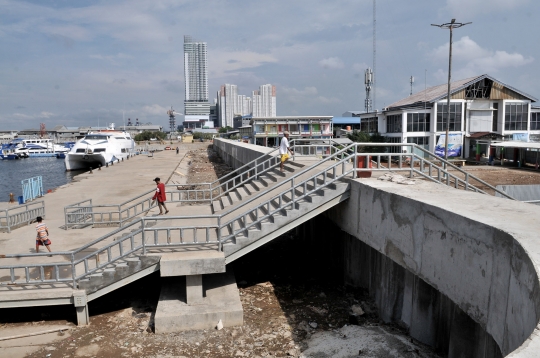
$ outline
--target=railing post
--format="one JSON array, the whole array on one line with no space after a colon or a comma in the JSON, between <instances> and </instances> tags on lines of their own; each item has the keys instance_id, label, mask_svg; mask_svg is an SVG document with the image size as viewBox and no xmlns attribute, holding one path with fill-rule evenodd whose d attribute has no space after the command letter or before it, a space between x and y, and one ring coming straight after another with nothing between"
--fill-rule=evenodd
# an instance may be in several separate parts
<instances>
[{"instance_id":1,"label":"railing post","mask_svg":"<svg viewBox=\"0 0 540 358\"><path fill-rule=\"evenodd\" d=\"M73 289L76 289L76 278L74 258L74 253L72 253L71 256L72 275L72 283Z\"/></svg>"},{"instance_id":2,"label":"railing post","mask_svg":"<svg viewBox=\"0 0 540 358\"><path fill-rule=\"evenodd\" d=\"M143 251L143 255L146 255L145 231L145 217L141 218L142 230L142 239Z\"/></svg>"},{"instance_id":3,"label":"railing post","mask_svg":"<svg viewBox=\"0 0 540 358\"><path fill-rule=\"evenodd\" d=\"M219 216L218 219L218 229L217 233L218 243L218 251L221 251L222 249L221 232L221 216Z\"/></svg>"},{"instance_id":4,"label":"railing post","mask_svg":"<svg viewBox=\"0 0 540 358\"><path fill-rule=\"evenodd\" d=\"M294 184L295 186L294 179L295 179L294 176L291 180L291 189L292 195L291 193L292 203L292 210L294 210L295 206L295 189Z\"/></svg>"}]
</instances>

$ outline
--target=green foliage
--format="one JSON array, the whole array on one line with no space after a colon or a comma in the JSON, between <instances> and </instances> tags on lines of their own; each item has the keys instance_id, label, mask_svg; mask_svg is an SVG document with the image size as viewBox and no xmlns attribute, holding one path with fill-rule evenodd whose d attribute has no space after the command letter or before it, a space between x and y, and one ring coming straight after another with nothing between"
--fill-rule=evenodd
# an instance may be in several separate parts
<instances>
[{"instance_id":1,"label":"green foliage","mask_svg":"<svg viewBox=\"0 0 540 358\"><path fill-rule=\"evenodd\" d=\"M167 137L167 133L163 132L155 132L145 131L136 135L134 138L135 141L147 141L151 139L152 138L160 139L164 139Z\"/></svg>"},{"instance_id":2,"label":"green foliage","mask_svg":"<svg viewBox=\"0 0 540 358\"><path fill-rule=\"evenodd\" d=\"M371 134L365 132L354 130L353 133L348 135L348 138L354 142L365 143L386 143L386 138L379 133L375 133ZM358 152L369 153L384 153L387 151L387 147L379 146L372 146L367 145L358 147Z\"/></svg>"},{"instance_id":3,"label":"green foliage","mask_svg":"<svg viewBox=\"0 0 540 358\"><path fill-rule=\"evenodd\" d=\"M194 132L193 135L193 139L203 139L210 140L212 139L214 134L212 133L208 133Z\"/></svg>"},{"instance_id":4,"label":"green foliage","mask_svg":"<svg viewBox=\"0 0 540 358\"><path fill-rule=\"evenodd\" d=\"M227 127L222 127L219 129L219 133L226 133L234 128L230 127L231 126L225 126Z\"/></svg>"}]
</instances>

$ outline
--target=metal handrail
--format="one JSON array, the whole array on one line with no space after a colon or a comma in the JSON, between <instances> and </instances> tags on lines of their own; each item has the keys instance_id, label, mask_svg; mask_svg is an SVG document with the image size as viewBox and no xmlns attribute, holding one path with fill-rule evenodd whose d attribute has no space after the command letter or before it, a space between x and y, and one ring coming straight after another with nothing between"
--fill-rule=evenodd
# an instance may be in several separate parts
<instances>
[{"instance_id":1,"label":"metal handrail","mask_svg":"<svg viewBox=\"0 0 540 358\"><path fill-rule=\"evenodd\" d=\"M7 229L7 232L10 233L12 228L25 223L28 225L39 216L45 216L45 204L43 200L39 200L41 201L32 202L1 210L0 211L0 229Z\"/></svg>"},{"instance_id":2,"label":"metal handrail","mask_svg":"<svg viewBox=\"0 0 540 358\"><path fill-rule=\"evenodd\" d=\"M431 181L449 185L453 183L456 188L461 186L465 189L485 193L468 182L474 176L467 174L464 180L413 152L409 153L358 153L359 143L353 143L306 168L280 183L243 202L244 205L249 204L265 195L270 191L286 185L291 186L266 200L226 221L222 222L225 216L239 209L232 207L218 215L213 215L142 218L97 239L73 251L54 253L53 256L70 256L70 261L60 263L0 266L0 269L9 269L11 281L15 282L14 269L24 269L26 282L62 282L72 281L74 288L77 281L113 263L141 250L144 255L149 247L178 247L183 245L204 244L217 244L218 251L222 249L224 243L270 216L289 207L294 209L297 202L309 195L351 174L355 176L360 171L378 171L401 170L409 171L410 175L417 174ZM210 218L217 220L217 224L157 227L148 227L147 222L155 221L187 219L192 220ZM80 258L75 260L75 255L101 242L112 239L115 235L127 230L134 226L133 231ZM195 229L193 241L170 242L170 232ZM373 157L376 164L375 168L358 168L357 157ZM386 158L389 163L394 156L400 156L399 168L383 168L381 159ZM297 179L320 165L338 158L336 162L302 180ZM53 267L56 277L52 280L46 280L43 272L46 267ZM59 276L60 268L71 266L71 276L63 278ZM31 281L28 275L31 269L39 271L41 280ZM24 254L20 255L5 255L6 258L13 258L43 256L48 254ZM159 243L159 231L166 231L167 243ZM196 230L204 230L205 238L201 241L197 240ZM154 232L154 243L148 243L146 232ZM243 225L235 230L234 222L243 219ZM255 219L248 225L247 218L255 211ZM405 157L412 158L408 166L402 166ZM82 264L85 271L77 275L77 267ZM210 230L217 230L215 239L210 238ZM114 257L111 250L118 247L119 254ZM222 229L232 229L229 234L222 235ZM263 207L267 213L261 217L258 213ZM101 262L99 256L107 254L107 260ZM91 259L95 259L95 267L90 267ZM123 245L128 240L129 246L126 250ZM421 163L418 170L415 165L415 161ZM337 171L338 166L342 166L341 175ZM272 210L272 202L279 204ZM426 164L428 168L427 174L423 171ZM309 183L313 183L313 188L308 190ZM321 185L317 180L323 176ZM284 195L290 195L290 199L286 200ZM352 167L346 168L352 161ZM302 187L301 194L296 193ZM328 172L333 172L330 178ZM389 146L385 143L380 146ZM441 162L446 162L441 158Z\"/></svg>"}]
</instances>

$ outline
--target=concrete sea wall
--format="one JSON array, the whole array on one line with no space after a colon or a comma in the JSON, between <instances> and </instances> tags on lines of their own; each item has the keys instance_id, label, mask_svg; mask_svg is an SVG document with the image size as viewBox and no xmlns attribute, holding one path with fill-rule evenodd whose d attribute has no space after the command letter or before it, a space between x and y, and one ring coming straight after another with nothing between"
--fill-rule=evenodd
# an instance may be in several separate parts
<instances>
[{"instance_id":1,"label":"concrete sea wall","mask_svg":"<svg viewBox=\"0 0 540 358\"><path fill-rule=\"evenodd\" d=\"M407 328L411 336L433 347L448 357L537 357L540 350L540 340L537 334L540 317L540 284L539 279L540 243L538 239L540 207L532 205L454 189L425 181L411 187L372 179L351 180L351 198L324 213L327 220L312 219L310 224L318 227L311 233L318 246L328 246L327 261L341 266L344 281L350 285L368 288L377 302L381 319L396 322ZM228 163L237 167L261 154L265 148L228 141L216 140L214 144L220 154Z\"/></svg>"}]
</instances>

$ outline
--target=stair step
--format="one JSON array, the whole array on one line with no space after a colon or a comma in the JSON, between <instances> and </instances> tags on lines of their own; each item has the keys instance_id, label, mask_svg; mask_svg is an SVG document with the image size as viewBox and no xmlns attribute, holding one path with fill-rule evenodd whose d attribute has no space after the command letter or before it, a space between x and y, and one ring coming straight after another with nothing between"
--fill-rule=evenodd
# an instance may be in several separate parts
<instances>
[{"instance_id":1,"label":"stair step","mask_svg":"<svg viewBox=\"0 0 540 358\"><path fill-rule=\"evenodd\" d=\"M213 201L212 202L212 209L213 213L215 213L222 210L223 209L222 205L221 200L215 200Z\"/></svg>"},{"instance_id":2,"label":"stair step","mask_svg":"<svg viewBox=\"0 0 540 358\"><path fill-rule=\"evenodd\" d=\"M253 194L260 191L259 187L252 181L245 185L245 189L251 194Z\"/></svg>"},{"instance_id":3,"label":"stair step","mask_svg":"<svg viewBox=\"0 0 540 358\"><path fill-rule=\"evenodd\" d=\"M225 195L220 198L222 208L225 209L233 204L231 201L231 200L229 195Z\"/></svg>"},{"instance_id":4,"label":"stair step","mask_svg":"<svg viewBox=\"0 0 540 358\"><path fill-rule=\"evenodd\" d=\"M295 166L295 167L299 168L303 168L305 165L295 161L286 161L287 165Z\"/></svg>"},{"instance_id":5,"label":"stair step","mask_svg":"<svg viewBox=\"0 0 540 358\"><path fill-rule=\"evenodd\" d=\"M241 198L238 192L238 189L235 190L230 192L229 191L228 195L230 198L231 203L234 204L239 203L237 202L241 201Z\"/></svg>"},{"instance_id":6,"label":"stair step","mask_svg":"<svg viewBox=\"0 0 540 358\"><path fill-rule=\"evenodd\" d=\"M240 199L240 200L244 200L246 198L250 195L250 192L244 187L246 186L242 186L242 187L237 188L237 194L239 195Z\"/></svg>"}]
</instances>

